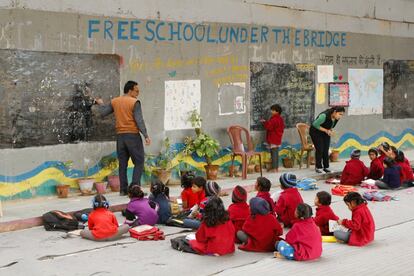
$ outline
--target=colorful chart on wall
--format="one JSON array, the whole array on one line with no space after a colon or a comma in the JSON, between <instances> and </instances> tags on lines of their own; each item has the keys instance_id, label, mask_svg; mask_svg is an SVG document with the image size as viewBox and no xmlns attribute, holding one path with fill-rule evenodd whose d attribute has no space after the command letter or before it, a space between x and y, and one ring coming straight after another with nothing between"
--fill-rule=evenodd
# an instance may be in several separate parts
<instances>
[{"instance_id":1,"label":"colorful chart on wall","mask_svg":"<svg viewBox=\"0 0 414 276\"><path fill-rule=\"evenodd\" d=\"M243 82L236 83L230 83L219 85L218 90L219 115L225 115L242 114L246 113L245 96L245 92L246 84Z\"/></svg>"},{"instance_id":2,"label":"colorful chart on wall","mask_svg":"<svg viewBox=\"0 0 414 276\"><path fill-rule=\"evenodd\" d=\"M326 83L333 82L333 65L318 65L317 68L318 79L318 83Z\"/></svg>"},{"instance_id":3,"label":"colorful chart on wall","mask_svg":"<svg viewBox=\"0 0 414 276\"><path fill-rule=\"evenodd\" d=\"M164 125L164 129L168 130L191 129L192 127L189 121L189 113L193 110L197 110L200 114L201 96L201 87L200 80L180 80L176 81L165 81L165 102Z\"/></svg>"},{"instance_id":4,"label":"colorful chart on wall","mask_svg":"<svg viewBox=\"0 0 414 276\"><path fill-rule=\"evenodd\" d=\"M333 82L329 84L328 88L329 92L329 106L349 106L349 84L346 82Z\"/></svg>"},{"instance_id":5,"label":"colorful chart on wall","mask_svg":"<svg viewBox=\"0 0 414 276\"><path fill-rule=\"evenodd\" d=\"M348 80L350 88L350 106L348 111L348 115L380 114L382 114L383 106L383 69L348 69Z\"/></svg>"}]
</instances>

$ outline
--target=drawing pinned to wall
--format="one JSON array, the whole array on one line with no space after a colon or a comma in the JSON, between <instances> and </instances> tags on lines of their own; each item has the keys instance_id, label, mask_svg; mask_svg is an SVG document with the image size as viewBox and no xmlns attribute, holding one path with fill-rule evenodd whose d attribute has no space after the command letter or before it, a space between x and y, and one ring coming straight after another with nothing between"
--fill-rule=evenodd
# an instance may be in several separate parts
<instances>
[{"instance_id":1,"label":"drawing pinned to wall","mask_svg":"<svg viewBox=\"0 0 414 276\"><path fill-rule=\"evenodd\" d=\"M333 82L333 65L318 65L317 68L318 79L318 83L326 83Z\"/></svg>"},{"instance_id":2,"label":"drawing pinned to wall","mask_svg":"<svg viewBox=\"0 0 414 276\"><path fill-rule=\"evenodd\" d=\"M246 84L243 82L239 82L235 83L230 83L219 85L218 90L219 115L225 115L242 114L246 113L245 96L245 92Z\"/></svg>"},{"instance_id":3,"label":"drawing pinned to wall","mask_svg":"<svg viewBox=\"0 0 414 276\"><path fill-rule=\"evenodd\" d=\"M201 98L201 85L200 80L180 80L176 81L165 81L165 102L164 125L164 130L192 129L191 123L188 120L189 112L193 110L200 112Z\"/></svg>"},{"instance_id":4,"label":"drawing pinned to wall","mask_svg":"<svg viewBox=\"0 0 414 276\"><path fill-rule=\"evenodd\" d=\"M380 114L382 114L383 104L383 69L348 69L348 78L350 89L350 106L348 111L348 115Z\"/></svg>"},{"instance_id":5,"label":"drawing pinned to wall","mask_svg":"<svg viewBox=\"0 0 414 276\"><path fill-rule=\"evenodd\" d=\"M316 103L321 105L325 103L326 99L326 84L320 83L322 84L318 84L316 96Z\"/></svg>"},{"instance_id":6,"label":"drawing pinned to wall","mask_svg":"<svg viewBox=\"0 0 414 276\"><path fill-rule=\"evenodd\" d=\"M334 83L329 83L329 106L349 106L349 84L345 82L332 82Z\"/></svg>"}]
</instances>

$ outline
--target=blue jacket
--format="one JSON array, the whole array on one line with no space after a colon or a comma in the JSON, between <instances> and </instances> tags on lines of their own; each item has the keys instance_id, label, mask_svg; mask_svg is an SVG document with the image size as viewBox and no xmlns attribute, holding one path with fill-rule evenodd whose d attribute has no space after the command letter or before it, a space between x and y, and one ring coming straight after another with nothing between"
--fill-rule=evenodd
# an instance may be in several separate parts
<instances>
[{"instance_id":1,"label":"blue jacket","mask_svg":"<svg viewBox=\"0 0 414 276\"><path fill-rule=\"evenodd\" d=\"M400 167L396 165L393 166L388 168L385 168L384 171L384 176L382 181L386 183L391 188L398 188L401 186L400 175Z\"/></svg>"},{"instance_id":2,"label":"blue jacket","mask_svg":"<svg viewBox=\"0 0 414 276\"><path fill-rule=\"evenodd\" d=\"M163 194L158 194L155 198L153 194L152 193L149 197L149 199L155 202L159 205L158 216L158 224L165 224L167 220L171 217L171 209L169 201L167 197Z\"/></svg>"}]
</instances>

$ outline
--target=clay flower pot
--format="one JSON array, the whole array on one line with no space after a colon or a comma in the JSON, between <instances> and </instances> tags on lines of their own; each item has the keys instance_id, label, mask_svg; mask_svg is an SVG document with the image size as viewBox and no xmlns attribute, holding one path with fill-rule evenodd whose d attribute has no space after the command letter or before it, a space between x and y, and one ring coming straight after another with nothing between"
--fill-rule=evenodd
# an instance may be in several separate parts
<instances>
[{"instance_id":1,"label":"clay flower pot","mask_svg":"<svg viewBox=\"0 0 414 276\"><path fill-rule=\"evenodd\" d=\"M59 198L66 198L68 197L70 185L57 185L56 188L57 194Z\"/></svg>"},{"instance_id":2,"label":"clay flower pot","mask_svg":"<svg viewBox=\"0 0 414 276\"><path fill-rule=\"evenodd\" d=\"M110 188L112 192L119 192L120 190L120 180L118 175L111 175L107 177L108 179L108 183Z\"/></svg>"},{"instance_id":3,"label":"clay flower pot","mask_svg":"<svg viewBox=\"0 0 414 276\"><path fill-rule=\"evenodd\" d=\"M293 168L294 164L294 160L289 158L283 158L282 161L284 167L287 168Z\"/></svg>"},{"instance_id":4,"label":"clay flower pot","mask_svg":"<svg viewBox=\"0 0 414 276\"><path fill-rule=\"evenodd\" d=\"M218 175L219 167L218 165L206 165L204 166L206 173L208 181L209 180L216 180Z\"/></svg>"},{"instance_id":5,"label":"clay flower pot","mask_svg":"<svg viewBox=\"0 0 414 276\"><path fill-rule=\"evenodd\" d=\"M107 182L103 181L101 182L95 182L95 188L98 194L105 194L107 186Z\"/></svg>"},{"instance_id":6,"label":"clay flower pot","mask_svg":"<svg viewBox=\"0 0 414 276\"><path fill-rule=\"evenodd\" d=\"M94 179L92 178L80 178L82 179L78 179L78 183L80 190L83 196L84 195L91 195L94 183Z\"/></svg>"}]
</instances>

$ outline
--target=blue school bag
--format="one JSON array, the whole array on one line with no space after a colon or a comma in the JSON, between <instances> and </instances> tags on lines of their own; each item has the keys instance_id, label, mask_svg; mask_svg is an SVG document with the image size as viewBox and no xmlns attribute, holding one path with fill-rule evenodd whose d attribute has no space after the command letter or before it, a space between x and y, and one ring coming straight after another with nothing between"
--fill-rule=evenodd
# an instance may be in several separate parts
<instances>
[{"instance_id":1,"label":"blue school bag","mask_svg":"<svg viewBox=\"0 0 414 276\"><path fill-rule=\"evenodd\" d=\"M297 188L301 190L314 190L318 189L316 182L316 180L311 178L306 178L299 180L296 185Z\"/></svg>"}]
</instances>

